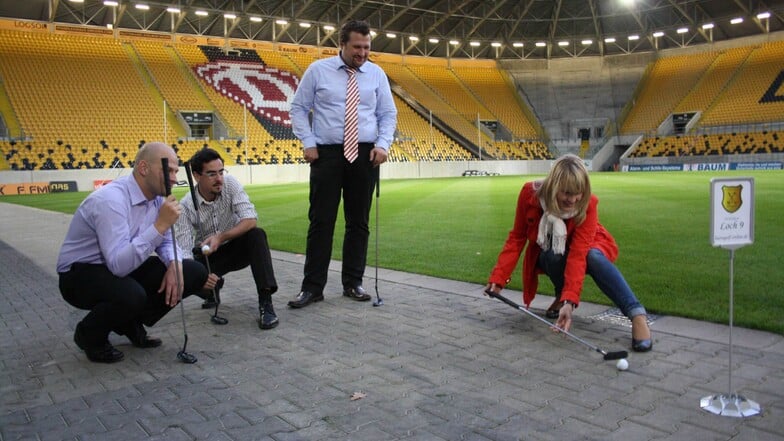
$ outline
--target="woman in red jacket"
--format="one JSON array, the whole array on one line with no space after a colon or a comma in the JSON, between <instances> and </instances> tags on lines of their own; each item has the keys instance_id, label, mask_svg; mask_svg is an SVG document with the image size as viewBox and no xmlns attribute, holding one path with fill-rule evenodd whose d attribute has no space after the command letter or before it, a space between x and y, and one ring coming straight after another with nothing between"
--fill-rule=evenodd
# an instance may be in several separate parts
<instances>
[{"instance_id":1,"label":"woman in red jacket","mask_svg":"<svg viewBox=\"0 0 784 441\"><path fill-rule=\"evenodd\" d=\"M574 155L565 155L556 161L547 177L543 180L525 183L518 198L514 227L510 232L489 279L487 288L498 294L507 283L524 248L523 267L523 301L528 308L537 291L539 274L547 274L555 288L555 300L545 314L550 318L557 318L556 325L568 331L571 325L572 313L579 304L585 274L591 275L597 285L632 321L632 349L638 352L647 352L653 347L645 310L614 263L618 255L618 247L612 236L598 221L598 198L592 194L588 172L580 158Z\"/></svg>"}]
</instances>

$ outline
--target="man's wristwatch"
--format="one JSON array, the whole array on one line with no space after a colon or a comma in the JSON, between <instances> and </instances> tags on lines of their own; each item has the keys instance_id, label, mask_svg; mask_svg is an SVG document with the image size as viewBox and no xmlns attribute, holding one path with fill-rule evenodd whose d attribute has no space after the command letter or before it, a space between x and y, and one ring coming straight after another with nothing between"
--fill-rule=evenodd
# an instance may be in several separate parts
<instances>
[{"instance_id":1,"label":"man's wristwatch","mask_svg":"<svg viewBox=\"0 0 784 441\"><path fill-rule=\"evenodd\" d=\"M574 311L575 307L576 309L576 304L573 302L566 300L564 300L561 305L562 307L566 305L570 305Z\"/></svg>"}]
</instances>

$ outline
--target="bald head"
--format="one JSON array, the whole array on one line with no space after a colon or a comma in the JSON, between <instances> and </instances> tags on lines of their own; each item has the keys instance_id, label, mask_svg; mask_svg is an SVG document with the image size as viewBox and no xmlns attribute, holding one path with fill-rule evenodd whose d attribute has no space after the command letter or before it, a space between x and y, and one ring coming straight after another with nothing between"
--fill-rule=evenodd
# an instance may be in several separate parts
<instances>
[{"instance_id":1,"label":"bald head","mask_svg":"<svg viewBox=\"0 0 784 441\"><path fill-rule=\"evenodd\" d=\"M134 175L142 190L147 198L151 199L155 196L164 196L165 192L164 179L169 179L172 184L176 183L176 174L178 170L178 159L173 149L167 145L161 142L150 142L143 145L137 153L134 165ZM168 158L169 166L169 170L166 171L162 170L161 158Z\"/></svg>"},{"instance_id":2,"label":"bald head","mask_svg":"<svg viewBox=\"0 0 784 441\"><path fill-rule=\"evenodd\" d=\"M135 160L135 169L141 161L146 161L147 163L151 163L157 160L159 163L161 158L165 157L169 157L169 151L173 152L171 148L162 142L150 142L144 144L138 151Z\"/></svg>"}]
</instances>

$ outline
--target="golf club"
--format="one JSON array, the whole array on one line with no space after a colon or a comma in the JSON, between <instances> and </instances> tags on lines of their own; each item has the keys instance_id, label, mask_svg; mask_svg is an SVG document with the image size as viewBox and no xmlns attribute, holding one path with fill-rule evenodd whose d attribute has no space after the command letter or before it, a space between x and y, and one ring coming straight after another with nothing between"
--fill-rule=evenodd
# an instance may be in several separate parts
<instances>
[{"instance_id":1,"label":"golf club","mask_svg":"<svg viewBox=\"0 0 784 441\"><path fill-rule=\"evenodd\" d=\"M626 351L607 352L596 346L591 344L569 332L544 319L518 304L501 295L495 293L489 289L487 289L483 292L489 296L498 299L511 306L523 312L557 330L563 333L574 340L602 354L605 360L618 360L628 358L628 352Z\"/></svg>"},{"instance_id":2,"label":"golf club","mask_svg":"<svg viewBox=\"0 0 784 441\"><path fill-rule=\"evenodd\" d=\"M198 237L202 237L202 224L199 212L199 206L195 192L195 188L193 184L192 171L190 161L184 163L184 166L192 200L196 214L197 220L197 227ZM214 313L210 319L213 324L224 325L228 323L228 319L218 316L218 311L220 304L220 299L218 291L214 288L211 290L215 303L215 308ZM202 249L197 245L194 248L194 255L197 255L196 250L204 256L204 257L209 275L212 273L209 258L206 254L202 253Z\"/></svg>"},{"instance_id":3,"label":"golf club","mask_svg":"<svg viewBox=\"0 0 784 441\"><path fill-rule=\"evenodd\" d=\"M378 284L379 251L379 231L378 227L379 223L379 208L380 186L380 165L376 167L375 174L376 197L375 204L375 229L374 233L375 239L375 288L376 298L372 304L375 308L384 305L383 299L381 299L379 295Z\"/></svg>"},{"instance_id":4,"label":"golf club","mask_svg":"<svg viewBox=\"0 0 784 441\"><path fill-rule=\"evenodd\" d=\"M186 327L183 302L181 298L180 304L181 318L184 336L184 341L182 350L178 352L177 357L182 363L192 364L197 362L197 358L193 355L186 352L188 340L187 328ZM179 293L181 289L180 278L181 277L179 267L176 263L178 261L175 228L173 224L170 229L172 238L172 243L174 256L177 287ZM169 170L169 162L168 158L161 158L162 168L164 179L165 194L167 198L171 193L171 183L168 178Z\"/></svg>"}]
</instances>

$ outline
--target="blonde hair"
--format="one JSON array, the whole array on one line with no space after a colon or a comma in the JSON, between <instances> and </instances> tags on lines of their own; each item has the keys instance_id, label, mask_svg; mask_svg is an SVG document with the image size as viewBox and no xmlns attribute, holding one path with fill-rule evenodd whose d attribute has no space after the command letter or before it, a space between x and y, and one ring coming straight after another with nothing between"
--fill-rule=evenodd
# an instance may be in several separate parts
<instances>
[{"instance_id":1,"label":"blonde hair","mask_svg":"<svg viewBox=\"0 0 784 441\"><path fill-rule=\"evenodd\" d=\"M566 154L555 161L549 173L545 178L537 192L537 196L545 203L544 210L554 214L561 214L558 207L557 194L561 191L572 194L582 194L582 198L576 204L574 219L579 225L585 218L591 195L591 187L588 172L581 158L572 154Z\"/></svg>"}]
</instances>

